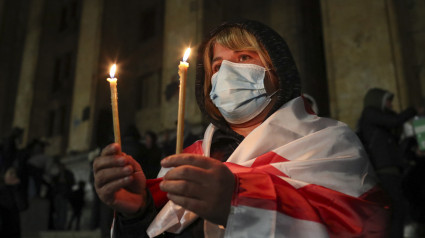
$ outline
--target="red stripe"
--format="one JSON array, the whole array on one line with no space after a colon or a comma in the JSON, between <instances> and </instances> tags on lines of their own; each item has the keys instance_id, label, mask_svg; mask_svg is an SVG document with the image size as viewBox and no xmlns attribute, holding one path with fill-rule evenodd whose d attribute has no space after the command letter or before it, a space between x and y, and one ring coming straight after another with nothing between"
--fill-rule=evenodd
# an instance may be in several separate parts
<instances>
[{"instance_id":1,"label":"red stripe","mask_svg":"<svg viewBox=\"0 0 425 238\"><path fill-rule=\"evenodd\" d=\"M238 183L238 191L232 202L233 206L243 205L280 212L297 219L307 220L322 223L327 227L330 234L335 237L343 237L354 234L366 234L370 237L379 237L384 234L389 213L388 208L385 204L363 199L368 198L375 197L375 201L379 200L379 190L375 188L370 190L366 195L359 198L354 197L317 185L311 184L297 189L282 179L259 168L249 168L229 163L225 163L232 171L236 175Z\"/></svg>"},{"instance_id":2,"label":"red stripe","mask_svg":"<svg viewBox=\"0 0 425 238\"><path fill-rule=\"evenodd\" d=\"M267 165L271 163L284 162L290 161L280 155L276 154L276 153L271 151L271 152L266 153L256 158L254 163L253 163L251 167L258 167L263 165Z\"/></svg>"},{"instance_id":3,"label":"red stripe","mask_svg":"<svg viewBox=\"0 0 425 238\"><path fill-rule=\"evenodd\" d=\"M198 154L202 155L203 154L202 141L203 140L199 140L195 142L191 145L187 147L183 150L183 153L187 153Z\"/></svg>"},{"instance_id":4,"label":"red stripe","mask_svg":"<svg viewBox=\"0 0 425 238\"><path fill-rule=\"evenodd\" d=\"M168 194L159 189L159 183L164 179L162 178L158 178L156 179L149 179L146 181L146 185L153 197L153 198L155 205L156 208L160 208L163 207L168 200L167 195Z\"/></svg>"},{"instance_id":5,"label":"red stripe","mask_svg":"<svg viewBox=\"0 0 425 238\"><path fill-rule=\"evenodd\" d=\"M281 171L275 167L270 164L272 163L285 162L290 161L285 158L271 151L271 152L266 153L256 158L254 162L251 166L251 167L255 167L261 169L261 170L275 175L289 177Z\"/></svg>"},{"instance_id":6,"label":"red stripe","mask_svg":"<svg viewBox=\"0 0 425 238\"><path fill-rule=\"evenodd\" d=\"M315 115L317 114L313 111L312 106L302 94L301 96L302 98L304 103L304 107L307 113L314 115Z\"/></svg>"},{"instance_id":7,"label":"red stripe","mask_svg":"<svg viewBox=\"0 0 425 238\"><path fill-rule=\"evenodd\" d=\"M232 201L232 205L236 206L241 205L249 206L263 209L279 211L295 218L320 222L320 220L315 211L308 202L294 187L278 177L262 171L257 168L249 168L229 163L225 163L237 177L238 189L237 194Z\"/></svg>"},{"instance_id":8,"label":"red stripe","mask_svg":"<svg viewBox=\"0 0 425 238\"><path fill-rule=\"evenodd\" d=\"M341 238L345 234L363 234L367 233L368 237L375 237L374 235L382 236L385 231L389 216L388 201L385 203L378 203L347 195L321 186L311 184L297 190L308 199L311 204L317 211L320 215L324 224L327 226L331 234L338 234ZM376 187L368 191L368 194L372 196L378 195L379 191Z\"/></svg>"},{"instance_id":9,"label":"red stripe","mask_svg":"<svg viewBox=\"0 0 425 238\"><path fill-rule=\"evenodd\" d=\"M159 189L159 183L164 179L162 178L158 178L156 179L149 179L146 181L146 185L153 197L153 198L156 208L160 208L163 207L168 200L167 195L168 194ZM196 141L196 142L191 145L191 146L187 147L182 151L185 153L190 153L201 154L203 153L202 146L202 141Z\"/></svg>"}]
</instances>

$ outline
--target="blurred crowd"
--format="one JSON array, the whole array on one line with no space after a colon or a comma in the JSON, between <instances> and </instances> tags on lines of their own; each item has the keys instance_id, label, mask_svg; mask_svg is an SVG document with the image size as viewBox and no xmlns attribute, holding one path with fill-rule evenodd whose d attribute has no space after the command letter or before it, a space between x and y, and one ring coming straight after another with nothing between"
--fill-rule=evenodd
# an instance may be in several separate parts
<instances>
[{"instance_id":1,"label":"blurred crowd","mask_svg":"<svg viewBox=\"0 0 425 238\"><path fill-rule=\"evenodd\" d=\"M36 198L43 198L48 200L48 229L57 230L71 229L74 224L75 229L79 229L79 224L84 203L85 189L85 181L80 181L76 184L75 177L72 171L67 168L61 161L59 156L50 156L45 153L45 149L48 143L39 139L35 139L24 148L17 148L22 138L23 130L15 127L8 137L4 138L0 146L0 172L1 176L0 185L0 234L4 237L20 237L21 233L20 224L20 213L28 209L30 204L30 200ZM71 218L68 222L68 213L72 214Z\"/></svg>"},{"instance_id":2,"label":"blurred crowd","mask_svg":"<svg viewBox=\"0 0 425 238\"><path fill-rule=\"evenodd\" d=\"M22 212L28 211L32 200L37 199L47 201L49 209L43 212L48 213L48 221L47 230L58 231L88 229L93 230L100 229L103 237L108 237L113 215L113 211L101 203L94 191L92 173L86 178L77 181L75 174L63 161L64 156L52 156L45 152L49 145L48 141L41 139L35 139L24 148L20 148L23 132L22 128L14 128L10 134L1 140L0 147L0 237L22 237L21 216ZM155 178L160 169L160 160L168 155L175 153L176 140L170 137L170 133L164 133L161 144L158 140L158 135L152 131L146 131L143 136L139 132L137 126L131 125L124 130L122 137L122 151L134 157L140 163L147 178ZM184 146L187 146L200 138L191 132L188 124L184 137ZM87 170L91 170L91 162L100 152L101 148L97 147L86 155ZM84 209L88 211L86 223L82 229L82 218ZM94 196L89 198L87 194Z\"/></svg>"}]
</instances>

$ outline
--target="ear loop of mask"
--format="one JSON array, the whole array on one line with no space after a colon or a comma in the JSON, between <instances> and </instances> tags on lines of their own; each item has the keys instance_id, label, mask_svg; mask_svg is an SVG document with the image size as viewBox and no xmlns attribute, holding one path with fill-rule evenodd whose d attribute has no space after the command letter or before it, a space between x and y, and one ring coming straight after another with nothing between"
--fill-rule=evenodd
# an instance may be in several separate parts
<instances>
[{"instance_id":1,"label":"ear loop of mask","mask_svg":"<svg viewBox=\"0 0 425 238\"><path fill-rule=\"evenodd\" d=\"M266 96L271 99L280 89L277 89L277 90L272 93L272 94Z\"/></svg>"},{"instance_id":2,"label":"ear loop of mask","mask_svg":"<svg viewBox=\"0 0 425 238\"><path fill-rule=\"evenodd\" d=\"M265 71L269 73L271 73L267 76L270 78L271 81L272 79L271 75L274 71L272 68L265 68ZM269 95L266 96L270 99L281 89L279 88L277 89L272 93Z\"/></svg>"}]
</instances>

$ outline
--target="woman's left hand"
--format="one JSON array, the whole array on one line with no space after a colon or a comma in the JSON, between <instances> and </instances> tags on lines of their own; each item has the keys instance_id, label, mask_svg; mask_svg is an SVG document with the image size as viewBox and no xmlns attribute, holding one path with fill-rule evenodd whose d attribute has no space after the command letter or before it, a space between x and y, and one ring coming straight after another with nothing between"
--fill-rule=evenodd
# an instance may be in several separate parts
<instances>
[{"instance_id":1,"label":"woman's left hand","mask_svg":"<svg viewBox=\"0 0 425 238\"><path fill-rule=\"evenodd\" d=\"M193 154L178 154L167 157L161 161L161 165L166 168L171 167L175 167L166 174L160 185L161 190L168 193L168 198L177 204L195 213L201 217L211 222L221 225L226 225L227 220L230 210L232 197L235 185L235 178L231 171L221 162L212 158Z\"/></svg>"}]
</instances>

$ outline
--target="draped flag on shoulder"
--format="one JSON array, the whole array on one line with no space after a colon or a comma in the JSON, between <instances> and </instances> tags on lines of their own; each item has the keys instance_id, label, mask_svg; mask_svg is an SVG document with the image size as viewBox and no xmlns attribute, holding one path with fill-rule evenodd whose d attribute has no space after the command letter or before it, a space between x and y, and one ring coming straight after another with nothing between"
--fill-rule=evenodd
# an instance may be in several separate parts
<instances>
[{"instance_id":1,"label":"draped flag on shoulder","mask_svg":"<svg viewBox=\"0 0 425 238\"><path fill-rule=\"evenodd\" d=\"M204 228L206 237L313 237L385 237L389 212L389 208L383 193L376 185L376 180L364 149L355 134L343 123L327 118L322 118L310 113L305 109L303 99L299 97L287 103L247 136L225 163L235 175L237 180L236 191L233 197L231 210L226 228L206 222ZM148 229L148 234L152 237L165 231L178 233L190 224L198 216L169 201L157 216ZM204 139L187 148L184 152L209 155L211 141L215 128L211 124L205 133ZM153 196L164 197L160 191L152 192L158 183L153 183L150 187ZM160 175L167 173L163 170Z\"/></svg>"}]
</instances>

